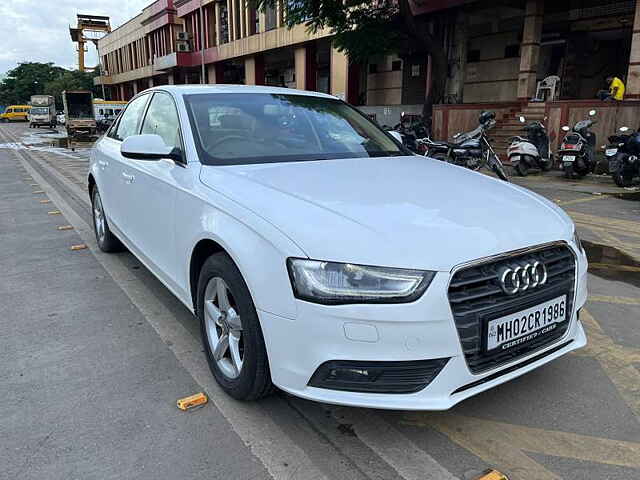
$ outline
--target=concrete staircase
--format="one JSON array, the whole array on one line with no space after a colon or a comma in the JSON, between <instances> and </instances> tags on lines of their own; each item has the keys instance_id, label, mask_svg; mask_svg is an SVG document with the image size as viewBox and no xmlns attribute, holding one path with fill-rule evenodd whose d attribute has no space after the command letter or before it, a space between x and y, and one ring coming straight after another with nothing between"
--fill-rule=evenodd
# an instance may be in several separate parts
<instances>
[{"instance_id":1,"label":"concrete staircase","mask_svg":"<svg viewBox=\"0 0 640 480\"><path fill-rule=\"evenodd\" d=\"M489 133L489 137L492 141L492 145L495 151L500 157L502 161L508 164L507 153L507 149L510 144L509 139L514 136L522 136L525 134L522 123L518 120L521 115L525 117L528 124L531 121L538 120L544 123L545 109L545 103L541 102L530 102L521 109L503 117L503 118L496 121L496 125Z\"/></svg>"}]
</instances>

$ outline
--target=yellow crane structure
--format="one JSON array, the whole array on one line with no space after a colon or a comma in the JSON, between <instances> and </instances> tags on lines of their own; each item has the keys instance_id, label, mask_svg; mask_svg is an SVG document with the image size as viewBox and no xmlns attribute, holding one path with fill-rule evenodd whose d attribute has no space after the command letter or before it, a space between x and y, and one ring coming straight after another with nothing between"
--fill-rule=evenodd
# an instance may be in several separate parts
<instances>
[{"instance_id":1,"label":"yellow crane structure","mask_svg":"<svg viewBox=\"0 0 640 480\"><path fill-rule=\"evenodd\" d=\"M91 42L98 48L98 40L107 34L111 32L110 17L93 15L77 14L77 27L69 27L71 38L73 42L78 44L77 50L78 52L78 67L81 72L89 71L93 71L98 67L87 67L85 63L85 54L87 51L86 43Z\"/></svg>"}]
</instances>

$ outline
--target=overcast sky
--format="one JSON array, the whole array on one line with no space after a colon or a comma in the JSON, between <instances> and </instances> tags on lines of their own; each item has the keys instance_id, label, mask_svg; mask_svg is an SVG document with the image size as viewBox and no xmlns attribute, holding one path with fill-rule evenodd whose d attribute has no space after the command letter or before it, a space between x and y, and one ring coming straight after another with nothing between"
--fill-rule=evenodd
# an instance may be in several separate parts
<instances>
[{"instance_id":1,"label":"overcast sky","mask_svg":"<svg viewBox=\"0 0 640 480\"><path fill-rule=\"evenodd\" d=\"M51 62L66 68L77 68L77 58L76 45L71 40L68 29L70 24L75 26L77 13L110 16L113 29L142 11L153 0L0 0L0 76L21 62ZM97 57L94 45L89 43L86 61L87 66L96 66Z\"/></svg>"}]
</instances>

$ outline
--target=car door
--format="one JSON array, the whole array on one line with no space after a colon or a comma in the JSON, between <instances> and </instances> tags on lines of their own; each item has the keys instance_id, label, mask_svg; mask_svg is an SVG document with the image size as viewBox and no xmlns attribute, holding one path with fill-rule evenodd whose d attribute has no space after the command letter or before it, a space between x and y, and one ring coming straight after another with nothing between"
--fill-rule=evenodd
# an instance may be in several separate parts
<instances>
[{"instance_id":1,"label":"car door","mask_svg":"<svg viewBox=\"0 0 640 480\"><path fill-rule=\"evenodd\" d=\"M96 173L96 181L99 189L106 214L110 225L115 232L121 236L129 237L130 221L130 211L137 204L129 205L125 197L129 186L122 174L125 163L120 151L122 141L129 136L138 134L146 106L151 95L145 94L135 98L129 103L119 122L100 141L95 153Z\"/></svg>"},{"instance_id":2,"label":"car door","mask_svg":"<svg viewBox=\"0 0 640 480\"><path fill-rule=\"evenodd\" d=\"M183 161L165 160L124 159L123 176L128 182L125 195L127 203L136 205L128 211L129 218L128 231L131 240L142 255L157 268L156 273L164 279L170 286L177 288L178 263L176 257L175 226L175 202L177 193L190 179L193 169L189 169L183 155ZM166 145L184 153L181 129L178 112L172 96L166 92L155 91L149 104L142 124L141 133L160 135Z\"/></svg>"}]
</instances>

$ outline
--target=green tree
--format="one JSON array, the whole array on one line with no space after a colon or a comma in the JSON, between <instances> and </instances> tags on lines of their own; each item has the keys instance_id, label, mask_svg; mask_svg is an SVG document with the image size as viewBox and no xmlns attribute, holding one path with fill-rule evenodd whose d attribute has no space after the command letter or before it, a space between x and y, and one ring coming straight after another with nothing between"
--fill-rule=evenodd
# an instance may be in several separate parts
<instances>
[{"instance_id":1,"label":"green tree","mask_svg":"<svg viewBox=\"0 0 640 480\"><path fill-rule=\"evenodd\" d=\"M45 93L54 96L56 100L56 105L58 109L63 109L62 96L62 92L66 90L89 90L93 91L94 95L98 94L97 90L93 83L93 79L96 74L87 72L81 72L77 70L72 71L65 71L56 78L46 84L44 88Z\"/></svg>"},{"instance_id":2,"label":"green tree","mask_svg":"<svg viewBox=\"0 0 640 480\"><path fill-rule=\"evenodd\" d=\"M45 89L46 84L59 76L65 70L50 63L25 62L20 64L15 68L11 70L0 84L0 104L6 105L15 104L26 104L32 95L41 94L46 94Z\"/></svg>"},{"instance_id":3,"label":"green tree","mask_svg":"<svg viewBox=\"0 0 640 480\"><path fill-rule=\"evenodd\" d=\"M447 72L447 59L444 47L444 30L449 12L416 17L412 13L409 0L285 0L286 8L285 21L289 29L298 24L305 24L310 32L314 33L326 28L334 32L333 43L338 49L345 52L353 63L366 64L371 56L395 53L406 59L414 59L431 57L433 82L429 97L425 98L424 117L430 119L433 104L443 100L445 83ZM275 7L276 0L251 0L257 8Z\"/></svg>"},{"instance_id":4,"label":"green tree","mask_svg":"<svg viewBox=\"0 0 640 480\"><path fill-rule=\"evenodd\" d=\"M25 62L7 73L7 75L0 84L0 105L27 104L32 95L42 94L55 96L57 106L60 110L62 106L61 92L65 90L78 89L88 89L97 93L93 84L93 78L97 73L80 72L76 70L72 71L56 66L52 63L45 63Z\"/></svg>"}]
</instances>

